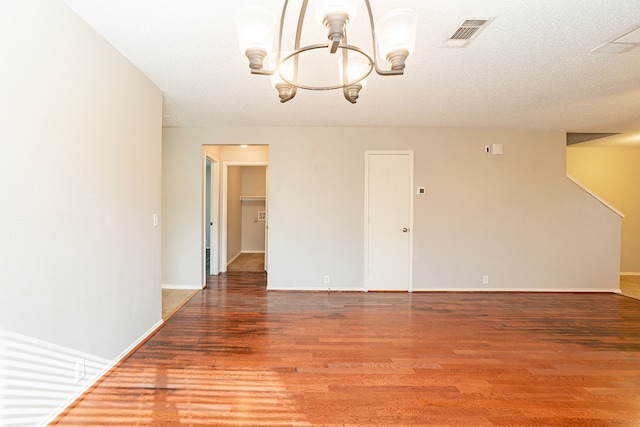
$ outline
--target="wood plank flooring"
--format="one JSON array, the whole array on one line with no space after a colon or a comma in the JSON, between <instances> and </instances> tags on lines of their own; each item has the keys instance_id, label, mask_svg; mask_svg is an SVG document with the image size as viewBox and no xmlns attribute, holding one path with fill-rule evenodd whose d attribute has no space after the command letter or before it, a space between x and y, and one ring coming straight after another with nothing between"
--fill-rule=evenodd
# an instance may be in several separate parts
<instances>
[{"instance_id":1,"label":"wood plank flooring","mask_svg":"<svg viewBox=\"0 0 640 427\"><path fill-rule=\"evenodd\" d=\"M166 322L165 326L57 421L57 425L123 425L336 426L640 426L640 301L615 294L498 293L346 293L266 291L264 273L229 273L210 278L207 288L194 296Z\"/></svg>"}]
</instances>

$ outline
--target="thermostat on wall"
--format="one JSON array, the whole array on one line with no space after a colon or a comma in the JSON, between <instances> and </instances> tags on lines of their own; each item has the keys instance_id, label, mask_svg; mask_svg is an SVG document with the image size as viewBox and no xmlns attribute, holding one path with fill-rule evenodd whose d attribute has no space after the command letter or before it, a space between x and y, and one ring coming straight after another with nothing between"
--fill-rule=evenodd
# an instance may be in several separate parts
<instances>
[{"instance_id":1,"label":"thermostat on wall","mask_svg":"<svg viewBox=\"0 0 640 427\"><path fill-rule=\"evenodd\" d=\"M502 155L504 151L503 150L503 144L491 144L491 154L496 155Z\"/></svg>"},{"instance_id":2,"label":"thermostat on wall","mask_svg":"<svg viewBox=\"0 0 640 427\"><path fill-rule=\"evenodd\" d=\"M502 155L504 152L503 148L503 144L492 144L490 145L484 145L483 148L485 153L496 155Z\"/></svg>"}]
</instances>

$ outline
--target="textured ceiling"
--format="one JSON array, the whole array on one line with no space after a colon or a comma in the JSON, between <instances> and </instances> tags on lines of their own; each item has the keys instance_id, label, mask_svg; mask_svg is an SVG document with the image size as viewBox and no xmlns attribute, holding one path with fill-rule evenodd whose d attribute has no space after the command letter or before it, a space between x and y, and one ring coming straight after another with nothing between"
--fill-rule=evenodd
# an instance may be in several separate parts
<instances>
[{"instance_id":1,"label":"textured ceiling","mask_svg":"<svg viewBox=\"0 0 640 427\"><path fill-rule=\"evenodd\" d=\"M340 91L300 91L294 100L282 105L267 77L250 75L247 59L238 50L234 16L239 8L252 4L262 4L279 16L282 0L245 0L223 1L201 0L64 0L68 5L152 80L163 91L165 99L165 126L193 127L244 126L359 126L489 128L611 133L623 133L609 138L622 144L640 144L640 46L622 54L590 53L594 48L640 26L640 1L618 0L443 0L370 0L376 17L391 8L405 7L415 10L419 16L416 52L408 59L405 75L400 77L370 76L356 105L345 102ZM462 22L470 18L494 18L469 46L462 48L447 48L442 45ZM368 42L359 43L353 36L348 42L366 47ZM306 28L318 26L312 19Z\"/></svg>"}]
</instances>

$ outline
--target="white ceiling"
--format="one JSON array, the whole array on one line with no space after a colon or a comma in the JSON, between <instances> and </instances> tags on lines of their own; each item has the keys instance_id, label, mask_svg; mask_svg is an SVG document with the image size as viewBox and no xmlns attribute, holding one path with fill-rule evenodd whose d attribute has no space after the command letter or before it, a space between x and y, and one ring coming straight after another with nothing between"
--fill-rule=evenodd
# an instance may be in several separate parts
<instances>
[{"instance_id":1,"label":"white ceiling","mask_svg":"<svg viewBox=\"0 0 640 427\"><path fill-rule=\"evenodd\" d=\"M236 10L250 4L262 4L279 16L282 0L108 0L63 0L163 90L165 100L165 126L193 127L246 126L348 126L449 127L548 130L574 132L625 133L609 141L640 144L640 47L618 54L589 51L640 26L640 1L620 0L393 0L370 0L376 18L387 10L400 7L414 9L419 16L416 52L409 58L404 76L384 77L373 74L355 106L344 100L341 91L302 91L289 103L281 104L267 77L250 75L247 58L238 50L235 23ZM445 48L442 44L466 18L493 18L493 22L466 48ZM351 37L349 42L369 49L370 42L359 43ZM305 28L318 26L312 19Z\"/></svg>"}]
</instances>

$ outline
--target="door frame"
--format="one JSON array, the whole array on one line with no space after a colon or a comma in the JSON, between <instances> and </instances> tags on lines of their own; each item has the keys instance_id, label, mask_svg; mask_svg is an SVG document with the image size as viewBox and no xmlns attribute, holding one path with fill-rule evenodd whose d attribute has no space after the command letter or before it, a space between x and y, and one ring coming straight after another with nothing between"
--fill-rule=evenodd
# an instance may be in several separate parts
<instances>
[{"instance_id":1,"label":"door frame","mask_svg":"<svg viewBox=\"0 0 640 427\"><path fill-rule=\"evenodd\" d=\"M203 166L204 170L203 177L203 218L202 223L203 227L202 232L202 257L203 287L206 286L206 279L208 275L218 275L220 272L220 224L219 195L220 191L219 178L219 161L205 151L204 153ZM207 205L206 207L207 194L206 169L208 161L211 162L210 191L210 222L213 222L213 228L207 222L206 213ZM210 269L208 273L206 270L206 227L210 227L210 248L212 256L215 252L215 257L210 256Z\"/></svg>"},{"instance_id":2,"label":"door frame","mask_svg":"<svg viewBox=\"0 0 640 427\"><path fill-rule=\"evenodd\" d=\"M369 160L371 155L408 155L410 160L410 181L408 190L409 194L409 242L408 255L409 259L407 292L411 293L413 290L413 210L414 199L413 195L414 179L414 152L411 150L365 150L365 169L364 220L364 292L369 292L369 286L368 274L369 270L369 172Z\"/></svg>"},{"instance_id":3,"label":"door frame","mask_svg":"<svg viewBox=\"0 0 640 427\"><path fill-rule=\"evenodd\" d=\"M223 273L227 271L227 215L228 169L231 166L265 166L265 179L267 183L267 187L265 190L265 209L266 213L265 224L265 228L268 228L269 215L268 210L268 162L259 161L255 162L245 161L224 161L222 164L222 193L220 199L221 210L220 249L220 272ZM267 234L265 229L265 261L264 265L265 271L268 271L267 262L267 253L268 249L267 242Z\"/></svg>"}]
</instances>

